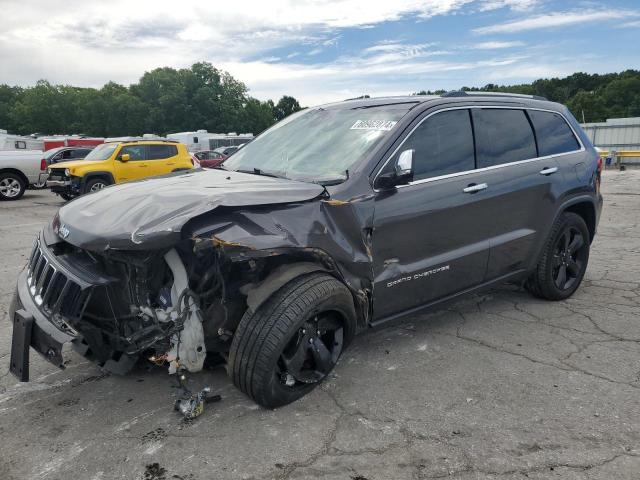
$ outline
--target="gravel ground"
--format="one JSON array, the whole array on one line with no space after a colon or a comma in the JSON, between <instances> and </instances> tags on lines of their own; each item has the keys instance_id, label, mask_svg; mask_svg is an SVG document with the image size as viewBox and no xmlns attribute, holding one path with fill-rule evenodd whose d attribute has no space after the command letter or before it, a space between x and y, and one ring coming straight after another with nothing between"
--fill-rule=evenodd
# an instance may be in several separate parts
<instances>
[{"instance_id":1,"label":"gravel ground","mask_svg":"<svg viewBox=\"0 0 640 480\"><path fill-rule=\"evenodd\" d=\"M295 404L271 412L257 407L233 387L221 368L191 376L192 386L210 385L223 398L192 423L183 422L171 406L178 390L163 368L139 368L124 378L106 374L71 351L67 369L60 372L32 352L32 382L20 385L10 373L0 377L0 479L159 479L322 478L360 480L419 478L492 479L639 479L640 472L640 171L604 172L605 208L584 284L571 300L555 303L537 300L518 288L508 286L466 299L437 313L409 318L404 324L360 335L344 356L334 375L319 389ZM11 328L7 312L16 277L25 262L35 233L61 203L47 191L29 192L21 201L0 203L0 232L3 246L0 267L0 349L3 373L8 369Z\"/></svg>"}]
</instances>

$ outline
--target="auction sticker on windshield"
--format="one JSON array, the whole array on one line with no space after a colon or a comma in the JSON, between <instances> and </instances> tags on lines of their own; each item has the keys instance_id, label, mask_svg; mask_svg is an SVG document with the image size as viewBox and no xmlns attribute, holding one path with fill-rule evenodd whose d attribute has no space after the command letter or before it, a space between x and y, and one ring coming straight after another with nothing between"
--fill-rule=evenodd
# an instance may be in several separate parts
<instances>
[{"instance_id":1,"label":"auction sticker on windshield","mask_svg":"<svg viewBox=\"0 0 640 480\"><path fill-rule=\"evenodd\" d=\"M357 120L350 129L361 130L369 130L388 131L392 129L397 122L388 120Z\"/></svg>"}]
</instances>

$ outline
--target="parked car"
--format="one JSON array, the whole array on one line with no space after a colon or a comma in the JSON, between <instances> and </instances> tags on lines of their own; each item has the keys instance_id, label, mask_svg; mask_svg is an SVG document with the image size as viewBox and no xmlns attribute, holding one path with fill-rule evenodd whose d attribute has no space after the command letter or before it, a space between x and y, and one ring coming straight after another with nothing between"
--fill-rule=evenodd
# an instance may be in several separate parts
<instances>
[{"instance_id":1,"label":"parked car","mask_svg":"<svg viewBox=\"0 0 640 480\"><path fill-rule=\"evenodd\" d=\"M58 148L53 148L44 152L44 157L48 166L70 160L83 160L93 149L93 147L56 147Z\"/></svg>"},{"instance_id":2,"label":"parked car","mask_svg":"<svg viewBox=\"0 0 640 480\"><path fill-rule=\"evenodd\" d=\"M213 150L214 152L219 153L227 157L231 155L237 151L242 145L238 146L232 146L220 147Z\"/></svg>"},{"instance_id":3,"label":"parked car","mask_svg":"<svg viewBox=\"0 0 640 480\"><path fill-rule=\"evenodd\" d=\"M49 167L49 176L47 180L47 184L53 192L68 200L85 193L97 191L109 185L190 169L194 166L185 145L171 141L161 140L135 140L122 142L111 142L98 145L82 160L61 162Z\"/></svg>"},{"instance_id":4,"label":"parked car","mask_svg":"<svg viewBox=\"0 0 640 480\"><path fill-rule=\"evenodd\" d=\"M47 165L58 163L64 161L76 159L82 159L91 151L93 147L59 147L57 148L53 148L44 152L43 157ZM40 189L45 188L47 178L46 176L37 183L33 184L33 188Z\"/></svg>"},{"instance_id":5,"label":"parked car","mask_svg":"<svg viewBox=\"0 0 640 480\"><path fill-rule=\"evenodd\" d=\"M0 151L0 200L16 200L22 197L27 187L31 184L36 185L45 181L46 177L46 163L43 157L43 153L38 150L14 150L10 151Z\"/></svg>"},{"instance_id":6,"label":"parked car","mask_svg":"<svg viewBox=\"0 0 640 480\"><path fill-rule=\"evenodd\" d=\"M198 160L201 167L208 168L214 168L220 165L227 157L227 156L220 152L214 151L201 151L193 154Z\"/></svg>"},{"instance_id":7,"label":"parked car","mask_svg":"<svg viewBox=\"0 0 640 480\"><path fill-rule=\"evenodd\" d=\"M563 300L574 294L583 279L601 211L598 154L567 108L540 98L512 95L474 95L461 92L440 96L418 96L347 101L299 111L267 130L224 162L221 169L197 170L193 174L158 178L143 183L119 185L64 205L38 236L26 269L20 275L11 316L14 320L12 372L23 378L28 365L23 352L30 345L54 364L63 365L62 344L71 341L80 352L112 372L126 372L140 357L167 362L170 372L200 371L207 354L226 361L228 374L237 387L262 406L275 407L294 401L314 389L330 373L356 333L432 309L465 295L505 282L522 282L537 298ZM31 333L20 326L28 322Z\"/></svg>"}]
</instances>

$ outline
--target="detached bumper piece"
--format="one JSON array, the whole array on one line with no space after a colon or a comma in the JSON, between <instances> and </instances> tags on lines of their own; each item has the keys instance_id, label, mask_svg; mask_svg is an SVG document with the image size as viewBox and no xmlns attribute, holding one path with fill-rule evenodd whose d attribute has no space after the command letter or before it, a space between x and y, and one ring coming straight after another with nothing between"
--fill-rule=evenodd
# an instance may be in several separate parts
<instances>
[{"instance_id":1,"label":"detached bumper piece","mask_svg":"<svg viewBox=\"0 0 640 480\"><path fill-rule=\"evenodd\" d=\"M16 376L21 382L29 382L29 348L32 347L46 358L50 362L62 369L64 368L62 354L62 344L54 339L40 328L32 316L24 310L20 309L15 312L13 320L13 331L10 364L10 372Z\"/></svg>"}]
</instances>

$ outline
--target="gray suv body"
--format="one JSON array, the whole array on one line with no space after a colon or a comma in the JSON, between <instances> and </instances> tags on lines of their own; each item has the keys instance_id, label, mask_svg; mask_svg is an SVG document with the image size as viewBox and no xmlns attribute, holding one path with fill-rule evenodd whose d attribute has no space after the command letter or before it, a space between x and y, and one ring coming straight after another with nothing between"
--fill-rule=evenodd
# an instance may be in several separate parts
<instances>
[{"instance_id":1,"label":"gray suv body","mask_svg":"<svg viewBox=\"0 0 640 480\"><path fill-rule=\"evenodd\" d=\"M202 170L114 186L67 203L39 235L27 266L20 276L12 310L14 329L11 370L27 380L29 345L57 365L62 365L62 344L66 342L110 371L125 372L141 357L168 364L170 372L200 370L206 356L223 360L234 383L258 403L270 407L286 404L305 394L326 377L351 339L359 331L438 306L467 294L504 282L522 282L534 295L554 301L567 298L580 286L601 211L599 156L566 107L531 96L454 93L438 97L407 97L353 100L304 110L276 124L214 170Z\"/></svg>"}]
</instances>

